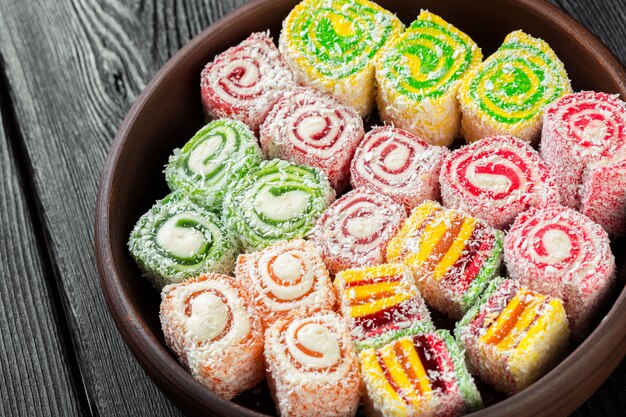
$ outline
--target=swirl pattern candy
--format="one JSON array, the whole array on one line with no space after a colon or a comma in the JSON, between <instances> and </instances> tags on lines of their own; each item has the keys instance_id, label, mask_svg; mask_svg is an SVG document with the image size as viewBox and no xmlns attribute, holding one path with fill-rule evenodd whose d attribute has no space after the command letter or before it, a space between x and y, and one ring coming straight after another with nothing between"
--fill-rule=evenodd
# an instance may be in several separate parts
<instances>
[{"instance_id":1,"label":"swirl pattern candy","mask_svg":"<svg viewBox=\"0 0 626 417\"><path fill-rule=\"evenodd\" d=\"M505 240L505 260L509 274L527 288L562 299L564 303L572 333L577 338L583 337L590 327L592 318L609 294L615 281L615 259L611 251L608 235L602 228L583 215L573 210L556 204L542 208L535 208L521 214L515 221Z\"/></svg>"},{"instance_id":2,"label":"swirl pattern candy","mask_svg":"<svg viewBox=\"0 0 626 417\"><path fill-rule=\"evenodd\" d=\"M626 173L619 167L626 158L626 104L616 96L603 93L585 91L564 96L545 110L540 153L559 187L564 205L580 210L602 226L613 235L621 235L626 229L626 207L621 199L623 186L626 182Z\"/></svg>"},{"instance_id":3,"label":"swirl pattern candy","mask_svg":"<svg viewBox=\"0 0 626 417\"><path fill-rule=\"evenodd\" d=\"M252 299L240 284L233 277L217 274L209 274L193 278L178 284L167 285L163 290L160 311L161 324L167 345L197 380L225 399L230 399L242 392L251 388L263 380L265 372L263 360L263 331L261 323L252 306Z\"/></svg>"},{"instance_id":4,"label":"swirl pattern candy","mask_svg":"<svg viewBox=\"0 0 626 417\"><path fill-rule=\"evenodd\" d=\"M220 119L208 124L195 134L193 138L180 150L176 149L170 159L165 171L166 179L171 190L183 190L195 201L199 204L211 209L221 209L223 196L232 183L244 175L251 167L259 164L263 158L261 152L253 133L242 123L234 120Z\"/></svg>"},{"instance_id":5,"label":"swirl pattern candy","mask_svg":"<svg viewBox=\"0 0 626 417\"><path fill-rule=\"evenodd\" d=\"M358 349L375 348L404 335L411 329L418 329L422 331L429 331L434 329L429 312L425 305L420 293L414 282L413 276L409 268L400 264L382 264L377 266L345 270L338 273L335 278L334 284L337 290L341 312L351 328L351 333L356 342Z\"/></svg>"},{"instance_id":6,"label":"swirl pattern candy","mask_svg":"<svg viewBox=\"0 0 626 417\"><path fill-rule=\"evenodd\" d=\"M561 300L540 294L519 286L517 281L499 278L492 281L478 303L474 305L457 325L455 331L457 338L466 352L470 371L492 385L499 391L509 394L518 392L530 385L550 370L565 354L568 346L569 332L567 317Z\"/></svg>"},{"instance_id":7,"label":"swirl pattern candy","mask_svg":"<svg viewBox=\"0 0 626 417\"><path fill-rule=\"evenodd\" d=\"M335 194L326 177L317 169L301 165L292 164L286 161L276 159L268 161L263 161L258 168L250 170L247 175L240 180L225 199L223 216L225 221L236 234L246 250L258 250L283 240L288 240L305 236L314 225L317 219L334 199Z\"/></svg>"},{"instance_id":8,"label":"swirl pattern candy","mask_svg":"<svg viewBox=\"0 0 626 417\"><path fill-rule=\"evenodd\" d=\"M201 87L202 101L205 111L213 118L232 118L242 121L253 131L257 131L261 123L282 92L296 86L295 77L283 59L270 37L264 33L254 33L237 46L231 48L218 55L213 62L206 65L201 75Z\"/></svg>"},{"instance_id":9,"label":"swirl pattern candy","mask_svg":"<svg viewBox=\"0 0 626 417\"><path fill-rule=\"evenodd\" d=\"M459 416L482 407L482 399L473 379L466 367L463 354L448 331L440 330L408 336L398 339L377 349L367 349L359 353L363 377L368 397L364 405L368 415L403 417L416 416Z\"/></svg>"},{"instance_id":10,"label":"swirl pattern candy","mask_svg":"<svg viewBox=\"0 0 626 417\"><path fill-rule=\"evenodd\" d=\"M325 265L312 244L301 239L297 239L289 242L280 242L257 252L239 255L236 268L235 276L246 284L246 288L253 294L257 311L263 323L266 328L279 318L286 316L291 311L303 307L307 307L332 310L336 299L331 281Z\"/></svg>"},{"instance_id":11,"label":"swirl pattern candy","mask_svg":"<svg viewBox=\"0 0 626 417\"><path fill-rule=\"evenodd\" d=\"M373 108L375 99L374 60L383 46L399 35L403 28L402 23L392 14L369 0L304 0L294 8L284 22L279 42L280 51L300 82L304 84L332 94L344 104L353 108L362 116L369 114Z\"/></svg>"},{"instance_id":12,"label":"swirl pattern candy","mask_svg":"<svg viewBox=\"0 0 626 417\"><path fill-rule=\"evenodd\" d=\"M160 290L164 285L181 281L189 277L208 272L229 273L233 270L237 249L236 240L216 215L193 202L183 192L174 192L156 203L150 210L139 219L132 232L128 242L130 253L154 287Z\"/></svg>"},{"instance_id":13,"label":"swirl pattern candy","mask_svg":"<svg viewBox=\"0 0 626 417\"><path fill-rule=\"evenodd\" d=\"M458 133L461 117L458 101L456 96L460 83L470 70L481 62L482 56L480 49L468 36L436 15L423 10L418 17L402 35L386 49L376 63L377 100L380 117L385 122L407 130L415 134L430 144L446 146L450 145Z\"/></svg>"},{"instance_id":14,"label":"swirl pattern candy","mask_svg":"<svg viewBox=\"0 0 626 417\"><path fill-rule=\"evenodd\" d=\"M440 197L439 178L439 173L443 157L449 153L447 148L436 146L431 146L407 131L389 126L376 127L367 133L364 140L358 146L351 164L351 183L354 188L361 187L369 188L378 193L386 195L399 204L403 205L408 211L425 200L436 200Z\"/></svg>"},{"instance_id":15,"label":"swirl pattern candy","mask_svg":"<svg viewBox=\"0 0 626 417\"><path fill-rule=\"evenodd\" d=\"M459 318L472 306L499 268L502 256L502 232L494 229L482 222L459 211L445 209L435 202L428 201L415 208L398 233L388 244L386 255L387 262L401 262L412 268L418 286L428 305L447 314L454 319Z\"/></svg>"},{"instance_id":16,"label":"swirl pattern candy","mask_svg":"<svg viewBox=\"0 0 626 417\"><path fill-rule=\"evenodd\" d=\"M304 309L295 311L286 317L280 319L266 331L265 356L267 364L269 385L280 415L284 417L315 417L325 415L353 417L356 412L360 396L360 387L361 381L357 356L351 340L349 331L345 323L337 313L330 311L312 311Z\"/></svg>"},{"instance_id":17,"label":"swirl pattern candy","mask_svg":"<svg viewBox=\"0 0 626 417\"><path fill-rule=\"evenodd\" d=\"M355 267L368 266L383 263L386 245L396 232L406 217L405 209L385 196L376 193L365 188L360 188L347 193L332 204L318 220L311 234L311 240L319 249L330 272L334 274L342 270Z\"/></svg>"},{"instance_id":18,"label":"swirl pattern candy","mask_svg":"<svg viewBox=\"0 0 626 417\"><path fill-rule=\"evenodd\" d=\"M461 134L469 143L489 136L510 134L520 138L527 142L535 142L539 137L541 126L541 118L545 107L572 90L562 62L544 41L530 36L521 31L515 31L508 35L499 49L485 61L470 72L459 88L459 100L462 113Z\"/></svg>"},{"instance_id":19,"label":"swirl pattern candy","mask_svg":"<svg viewBox=\"0 0 626 417\"><path fill-rule=\"evenodd\" d=\"M582 184L582 178L586 166L592 162L610 158L626 148L626 104L616 96L588 91L566 95L545 109L540 153L558 185L564 205L578 209L580 202L580 195L578 190Z\"/></svg>"},{"instance_id":20,"label":"swirl pattern candy","mask_svg":"<svg viewBox=\"0 0 626 417\"><path fill-rule=\"evenodd\" d=\"M486 221L493 227L502 228L509 226L517 215L530 207L559 202L559 193L555 182L545 165L535 150L529 145L511 136L497 136L484 139L456 150L443 160L440 176L442 199L445 206L463 210Z\"/></svg>"},{"instance_id":21,"label":"swirl pattern candy","mask_svg":"<svg viewBox=\"0 0 626 417\"><path fill-rule=\"evenodd\" d=\"M266 155L270 158L279 158L318 168L326 173L333 188L340 192L347 186L349 179L349 165L355 150L364 135L363 121L354 110L342 104L329 95L310 88L299 88L282 95L267 117L260 130L260 142Z\"/></svg>"}]
</instances>

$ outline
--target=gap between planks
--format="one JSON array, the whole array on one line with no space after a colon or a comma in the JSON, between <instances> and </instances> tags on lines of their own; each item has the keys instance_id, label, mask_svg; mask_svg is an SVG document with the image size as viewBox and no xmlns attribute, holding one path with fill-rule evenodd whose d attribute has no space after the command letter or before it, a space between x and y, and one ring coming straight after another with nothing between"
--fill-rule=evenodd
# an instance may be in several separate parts
<instances>
[{"instance_id":1,"label":"gap between planks","mask_svg":"<svg viewBox=\"0 0 626 417\"><path fill-rule=\"evenodd\" d=\"M22 187L31 222L35 233L36 248L42 263L46 286L53 312L56 327L58 328L63 350L62 354L66 357L73 384L78 394L78 400L82 415L86 417L90 416L97 417L87 391L75 345L75 341L69 328L67 310L68 303L61 295L60 283L58 270L49 248L49 234L41 217L42 209L41 201L34 190L33 170L32 163L27 153L12 102L11 88L5 70L5 63L2 51L0 51L0 113L8 145L13 153L17 170L18 181Z\"/></svg>"}]
</instances>

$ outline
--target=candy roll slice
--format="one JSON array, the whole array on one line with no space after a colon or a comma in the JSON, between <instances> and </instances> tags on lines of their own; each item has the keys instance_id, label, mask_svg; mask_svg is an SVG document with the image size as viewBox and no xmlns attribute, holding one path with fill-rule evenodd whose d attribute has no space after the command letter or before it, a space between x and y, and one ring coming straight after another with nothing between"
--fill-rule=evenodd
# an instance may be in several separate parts
<instances>
[{"instance_id":1,"label":"candy roll slice","mask_svg":"<svg viewBox=\"0 0 626 417\"><path fill-rule=\"evenodd\" d=\"M278 319L286 316L290 311L305 307L333 310L336 298L333 287L326 267L312 244L301 239L297 239L289 242L283 241L257 252L239 255L235 272L235 276L244 283L255 299L255 307L266 329Z\"/></svg>"},{"instance_id":2,"label":"candy roll slice","mask_svg":"<svg viewBox=\"0 0 626 417\"><path fill-rule=\"evenodd\" d=\"M139 219L130 236L128 244L130 252L144 274L156 289L160 289L165 285L182 281L186 278L209 272L232 273L238 248L235 238L216 215L194 202L183 192L173 192L158 202L145 214Z\"/></svg>"},{"instance_id":3,"label":"candy roll slice","mask_svg":"<svg viewBox=\"0 0 626 417\"><path fill-rule=\"evenodd\" d=\"M499 269L502 257L502 247L503 233L460 211L445 209L435 202L428 201L415 208L400 230L387 246L386 258L388 262L403 263L411 268L417 284L427 304L455 319L460 318L475 302Z\"/></svg>"},{"instance_id":4,"label":"candy roll slice","mask_svg":"<svg viewBox=\"0 0 626 417\"><path fill-rule=\"evenodd\" d=\"M160 312L160 319L167 346L175 353L181 363L190 371L194 378L225 399L230 399L242 392L253 387L264 379L265 371L263 356L263 329L258 316L252 306L252 299L237 280L229 276L217 274L207 274L176 284L166 286L163 291Z\"/></svg>"},{"instance_id":5,"label":"candy roll slice","mask_svg":"<svg viewBox=\"0 0 626 417\"><path fill-rule=\"evenodd\" d=\"M469 142L495 135L513 135L527 142L536 142L540 135L542 114L545 107L572 90L563 64L545 41L532 37L521 31L515 31L508 35L499 49L480 65L472 69L460 86L458 96L462 113L461 135Z\"/></svg>"},{"instance_id":6,"label":"candy roll slice","mask_svg":"<svg viewBox=\"0 0 626 417\"><path fill-rule=\"evenodd\" d=\"M335 194L325 175L315 168L290 163L283 160L275 159L262 162L259 167L250 170L233 188L224 201L223 217L226 224L233 230L245 249L249 251L262 249L279 241L305 237L314 225L317 219L334 199Z\"/></svg>"},{"instance_id":7,"label":"candy roll slice","mask_svg":"<svg viewBox=\"0 0 626 417\"><path fill-rule=\"evenodd\" d=\"M320 311L312 312L305 309L295 311L286 317L280 319L266 331L265 356L267 365L269 387L281 417L355 416L359 402L361 380L357 356L346 324L337 313L330 311Z\"/></svg>"},{"instance_id":8,"label":"candy roll slice","mask_svg":"<svg viewBox=\"0 0 626 417\"><path fill-rule=\"evenodd\" d=\"M376 62L377 100L380 117L385 122L410 131L432 145L449 146L458 134L461 117L457 96L458 87L468 72L482 61L482 53L476 44L465 34L436 15L423 10L418 17L402 35L387 48Z\"/></svg>"},{"instance_id":9,"label":"candy roll slice","mask_svg":"<svg viewBox=\"0 0 626 417\"><path fill-rule=\"evenodd\" d=\"M335 278L334 284L337 291L341 312L350 327L352 336L356 343L358 349L375 348L404 335L409 331L427 331L434 330L429 311L426 307L419 291L414 282L413 276L409 268L400 264L382 264L377 266L344 270L338 273Z\"/></svg>"},{"instance_id":10,"label":"candy roll slice","mask_svg":"<svg viewBox=\"0 0 626 417\"><path fill-rule=\"evenodd\" d=\"M560 199L556 183L536 151L529 145L520 140L510 136L496 136L483 139L454 151L444 159L440 174L441 191L443 203L447 207L463 210L482 219L492 226L498 228L507 228L518 214L534 206L558 203Z\"/></svg>"},{"instance_id":11,"label":"candy roll slice","mask_svg":"<svg viewBox=\"0 0 626 417\"><path fill-rule=\"evenodd\" d=\"M201 75L201 88L202 102L206 113L213 118L232 118L242 121L253 131L257 131L261 123L282 92L296 86L295 77L283 59L270 37L265 33L254 33L238 45L227 50L220 54L211 62L206 65Z\"/></svg>"},{"instance_id":12,"label":"candy roll slice","mask_svg":"<svg viewBox=\"0 0 626 417\"><path fill-rule=\"evenodd\" d=\"M367 393L365 404L366 416L396 417L459 416L482 407L482 399L473 379L466 367L464 357L457 344L447 330L432 331L403 337L376 349L368 349L360 352L359 357L362 369L363 378Z\"/></svg>"},{"instance_id":13,"label":"candy roll slice","mask_svg":"<svg viewBox=\"0 0 626 417\"><path fill-rule=\"evenodd\" d=\"M311 234L310 238L319 250L330 272L334 274L342 270L356 267L377 265L384 262L385 249L388 242L395 234L406 217L405 209L387 197L365 188L360 188L347 193L332 204L318 220Z\"/></svg>"},{"instance_id":14,"label":"candy roll slice","mask_svg":"<svg viewBox=\"0 0 626 417\"><path fill-rule=\"evenodd\" d=\"M457 325L455 331L458 340L466 352L468 365L471 372L500 391L509 394L513 394L527 387L549 371L565 354L568 346L569 330L566 314L561 300L537 293L520 286L517 281L506 279L497 279L492 281L480 300L467 313Z\"/></svg>"},{"instance_id":15,"label":"candy roll slice","mask_svg":"<svg viewBox=\"0 0 626 417\"><path fill-rule=\"evenodd\" d=\"M278 158L318 168L326 174L333 188L340 193L349 183L349 166L355 150L364 135L363 121L353 109L343 105L331 96L311 88L300 88L283 94L271 111L261 127L260 134L260 141L266 156L270 158Z\"/></svg>"},{"instance_id":16,"label":"candy roll slice","mask_svg":"<svg viewBox=\"0 0 626 417\"><path fill-rule=\"evenodd\" d=\"M409 211L425 200L437 200L440 196L439 173L443 157L449 153L448 148L436 146L430 146L416 136L405 130L388 126L376 127L367 133L357 149L351 164L351 183L353 188L366 187L380 194L384 194L405 207Z\"/></svg>"},{"instance_id":17,"label":"candy roll slice","mask_svg":"<svg viewBox=\"0 0 626 417\"><path fill-rule=\"evenodd\" d=\"M544 115L540 153L558 185L564 205L578 209L580 202L579 189L583 182L584 171L589 163L608 159L624 150L626 146L626 104L614 95L589 91L565 95L546 108Z\"/></svg>"},{"instance_id":18,"label":"candy roll slice","mask_svg":"<svg viewBox=\"0 0 626 417\"><path fill-rule=\"evenodd\" d=\"M402 23L391 13L372 2L365 0L304 0L292 10L284 22L279 41L279 49L301 83L332 94L344 104L355 109L363 117L372 111L375 102L374 61L383 46L400 34L403 29Z\"/></svg>"},{"instance_id":19,"label":"candy roll slice","mask_svg":"<svg viewBox=\"0 0 626 417\"><path fill-rule=\"evenodd\" d=\"M510 277L518 280L524 287L562 299L565 306L572 335L579 339L590 330L593 318L615 285L616 271L615 258L611 252L610 243L607 233L590 219L574 210L556 204L541 208L535 208L520 214L515 221L505 240L505 260Z\"/></svg>"},{"instance_id":20,"label":"candy roll slice","mask_svg":"<svg viewBox=\"0 0 626 417\"><path fill-rule=\"evenodd\" d=\"M176 149L170 158L165 170L166 181L172 191L181 190L189 194L191 198L199 204L211 209L220 210L222 205L223 196L237 179L242 177L251 167L259 164L263 158L255 137L245 124L235 120L227 119L222 119L211 122L197 132L191 140L185 144L182 149Z\"/></svg>"},{"instance_id":21,"label":"candy roll slice","mask_svg":"<svg viewBox=\"0 0 626 417\"><path fill-rule=\"evenodd\" d=\"M622 235L626 230L626 197L623 191L626 178L625 160L626 156L626 105L618 96L589 91L584 91L562 97L546 109L544 116L544 125L540 153L555 179L561 192L563 204L579 210L601 225L612 235Z\"/></svg>"}]
</instances>

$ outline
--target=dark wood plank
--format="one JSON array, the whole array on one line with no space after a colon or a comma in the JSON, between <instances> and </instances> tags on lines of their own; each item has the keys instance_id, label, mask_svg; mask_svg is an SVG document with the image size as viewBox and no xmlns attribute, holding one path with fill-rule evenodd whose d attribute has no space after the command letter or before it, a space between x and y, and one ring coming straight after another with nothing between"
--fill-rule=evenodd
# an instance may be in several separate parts
<instances>
[{"instance_id":1,"label":"dark wood plank","mask_svg":"<svg viewBox=\"0 0 626 417\"><path fill-rule=\"evenodd\" d=\"M65 301L88 394L96 414L100 416L173 416L181 414L148 379L123 344L107 312L99 290L93 253L92 224L98 175L108 148L125 113L153 75L181 46L213 21L245 1L135 1L131 2L71 0L25 2L20 0L4 0L0 17L0 43L20 129L33 169L32 180L43 210L42 216ZM15 241L29 233L17 233ZM17 268L15 275L25 279ZM61 406L63 398L53 399ZM53 384L48 384L53 394Z\"/></svg>"},{"instance_id":2,"label":"dark wood plank","mask_svg":"<svg viewBox=\"0 0 626 417\"><path fill-rule=\"evenodd\" d=\"M600 38L620 59L624 63L626 63L626 0L557 0L557 3Z\"/></svg>"},{"instance_id":3,"label":"dark wood plank","mask_svg":"<svg viewBox=\"0 0 626 417\"><path fill-rule=\"evenodd\" d=\"M18 159L14 148L10 146L4 125L9 122L0 115L0 196L0 260L0 380L0 416L74 416L87 415L89 410L86 402L80 403L82 384L74 379L70 364L71 346L66 346L69 340L63 340L63 330L57 320L60 313L51 296L46 277L46 269L38 243L37 231L33 223L32 208L28 207L26 195L17 165ZM11 104L7 102L0 87L0 111L5 109Z\"/></svg>"}]
</instances>

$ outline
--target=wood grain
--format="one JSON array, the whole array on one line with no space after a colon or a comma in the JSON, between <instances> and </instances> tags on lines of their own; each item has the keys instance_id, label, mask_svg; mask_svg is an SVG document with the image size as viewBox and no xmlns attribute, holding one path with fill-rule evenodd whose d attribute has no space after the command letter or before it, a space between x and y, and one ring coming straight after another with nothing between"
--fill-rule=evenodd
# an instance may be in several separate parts
<instances>
[{"instance_id":1,"label":"wood grain","mask_svg":"<svg viewBox=\"0 0 626 417\"><path fill-rule=\"evenodd\" d=\"M36 228L33 224L33 213L28 206L22 179L17 164L16 151L10 145L4 126L10 123L0 115L0 195L9 198L0 198L0 318L0 412L1 416L73 416L88 415L87 403L80 404L82 384L76 386L70 369L67 340L63 340L63 330L57 319L63 317L55 305L47 281L46 270L37 240ZM0 108L3 114L10 104L2 99L4 92L0 87Z\"/></svg>"},{"instance_id":2,"label":"wood grain","mask_svg":"<svg viewBox=\"0 0 626 417\"><path fill-rule=\"evenodd\" d=\"M133 2L70 0L26 2L12 0L3 2L0 18L0 43L21 133L33 170L31 179L38 196L49 245L68 310L68 320L73 333L87 391L95 414L102 416L175 416L181 414L152 384L125 347L106 310L99 289L93 253L92 223L98 175L108 148L123 117L132 103L153 75L171 55L199 31L244 1L141 1Z\"/></svg>"},{"instance_id":3,"label":"wood grain","mask_svg":"<svg viewBox=\"0 0 626 417\"><path fill-rule=\"evenodd\" d=\"M587 0L557 0L558 4L595 34L620 58L623 63L626 63L626 0L605 0L601 1Z\"/></svg>"},{"instance_id":4,"label":"wood grain","mask_svg":"<svg viewBox=\"0 0 626 417\"><path fill-rule=\"evenodd\" d=\"M36 192L55 272L61 288L87 392L96 416L174 416L180 414L151 383L124 346L106 310L98 287L93 254L92 218L99 170L119 124L130 106L156 71L185 43L212 22L246 0L165 0L149 1L79 0L35 1L3 0L0 18L0 44L13 102L29 164L33 169L29 179ZM11 279L0 281L0 328L2 332L0 363L5 379L7 371L20 366L20 351L44 361L49 369L32 369L25 377L43 376L48 388L38 391L23 384L20 392L0 390L3 403L0 415L13 415L32 410L31 415L72 415L81 411L73 398L68 374L65 388L53 389L54 384L63 384L63 356L55 358L50 352L54 345L54 332L37 323L46 318L42 309L22 334L6 335L4 326L14 326L15 307L5 315L6 303L14 301L7 286L18 279L22 267L27 266L28 276L43 276L38 256L23 239L30 235L23 200L16 196L1 204L2 232L2 259L13 259L12 269L0 271ZM602 38L622 59L626 61L626 7L623 0L559 0L560 4ZM576 415L620 415L626 408L626 366L624 362L595 396L578 410ZM6 175L0 182L0 190L9 193L19 191L18 184L9 182L12 157L0 144L0 158ZM36 299L32 288L20 295L45 305L45 288L40 280ZM24 340L22 348L3 358L19 337ZM35 342L47 343L48 360L40 351L34 350ZM20 410L9 397L23 398L25 403ZM21 224L4 226L6 220L15 221L22 214Z\"/></svg>"}]
</instances>

